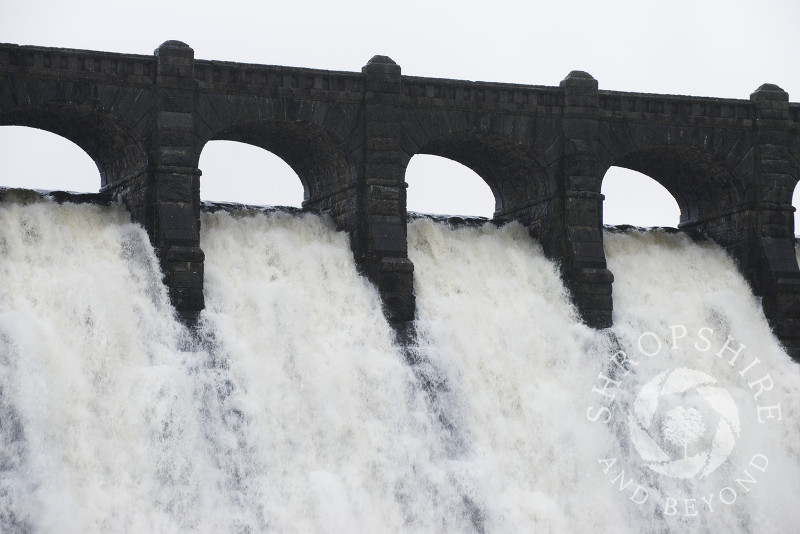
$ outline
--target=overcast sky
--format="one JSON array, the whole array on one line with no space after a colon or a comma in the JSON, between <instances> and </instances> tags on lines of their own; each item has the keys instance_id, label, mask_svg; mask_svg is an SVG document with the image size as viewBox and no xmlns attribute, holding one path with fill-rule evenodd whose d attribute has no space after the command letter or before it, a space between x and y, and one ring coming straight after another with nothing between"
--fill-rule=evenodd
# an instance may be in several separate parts
<instances>
[{"instance_id":1,"label":"overcast sky","mask_svg":"<svg viewBox=\"0 0 800 534\"><path fill-rule=\"evenodd\" d=\"M762 82L775 83L790 93L790 101L800 101L800 2L796 0L643 0L515 2L407 0L391 2L345 0L321 2L283 0L278 2L109 1L76 0L68 1L5 0L0 21L0 42L144 54L150 54L163 40L182 40L194 48L196 58L357 71L375 54L390 56L410 75L555 86L572 70L586 70L598 80L601 89L747 99ZM299 204L303 193L297 177L276 157L260 149L232 143L211 142L201 155L202 198L269 204ZM100 186L97 169L80 149L50 134L4 126L0 130L0 185L94 191ZM415 156L408 169L409 210L489 215L494 205L488 187L456 163L429 156ZM675 226L678 218L677 205L655 184L630 172L611 170L604 180L606 222ZM445 188L456 179L461 194L450 203L432 187L437 183ZM800 187L793 202L800 207Z\"/></svg>"}]
</instances>

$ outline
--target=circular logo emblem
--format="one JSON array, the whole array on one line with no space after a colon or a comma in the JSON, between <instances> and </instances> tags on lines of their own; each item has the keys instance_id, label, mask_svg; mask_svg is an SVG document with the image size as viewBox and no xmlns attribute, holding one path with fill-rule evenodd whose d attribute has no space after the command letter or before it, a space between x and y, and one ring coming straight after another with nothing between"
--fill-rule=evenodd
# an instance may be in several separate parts
<instances>
[{"instance_id":1,"label":"circular logo emblem","mask_svg":"<svg viewBox=\"0 0 800 534\"><path fill-rule=\"evenodd\" d=\"M731 453L740 433L740 424L737 406L726 389L714 385L718 381L704 372L685 368L677 368L663 372L644 385L635 400L632 413L628 416L629 435L636 451L650 469L656 473L675 478L705 477L722 465Z\"/></svg>"}]
</instances>

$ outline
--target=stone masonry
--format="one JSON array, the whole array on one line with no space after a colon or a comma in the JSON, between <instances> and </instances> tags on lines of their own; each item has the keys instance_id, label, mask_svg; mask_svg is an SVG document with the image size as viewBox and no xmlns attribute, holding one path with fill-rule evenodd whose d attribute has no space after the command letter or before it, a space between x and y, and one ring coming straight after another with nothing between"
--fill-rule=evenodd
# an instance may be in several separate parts
<instances>
[{"instance_id":1,"label":"stone masonry","mask_svg":"<svg viewBox=\"0 0 800 534\"><path fill-rule=\"evenodd\" d=\"M762 301L765 315L791 355L800 361L800 272L795 258L792 195L800 175L800 104L790 103L787 93L775 85L763 84L746 100L646 94L598 90L598 82L586 72L573 71L556 87L489 83L404 76L391 58L375 55L359 73L199 60L184 42L166 41L150 56L0 44L0 124L40 128L72 140L92 157L101 173L100 191L120 199L147 230L158 253L174 307L190 323L203 307L203 253L200 247L200 153L209 140L230 140L253 144L277 154L295 170L305 189L304 207L329 213L339 228L349 233L354 256L361 271L379 288L387 318L400 330L414 319L413 266L407 255L406 166L415 154L431 154L453 159L474 170L490 187L496 199L495 220L522 222L541 243L546 254L560 263L565 282L586 324L600 328L611 326L613 274L607 268L603 246L601 182L612 165L637 170L660 182L676 199L681 209L680 227L707 236L726 248Z\"/></svg>"}]
</instances>

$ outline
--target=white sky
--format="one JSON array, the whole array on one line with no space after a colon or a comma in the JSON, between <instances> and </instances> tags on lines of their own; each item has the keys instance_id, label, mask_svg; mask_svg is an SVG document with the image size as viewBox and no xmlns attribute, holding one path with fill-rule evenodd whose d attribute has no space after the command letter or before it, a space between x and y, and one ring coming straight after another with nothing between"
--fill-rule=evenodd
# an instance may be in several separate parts
<instances>
[{"instance_id":1,"label":"white sky","mask_svg":"<svg viewBox=\"0 0 800 534\"><path fill-rule=\"evenodd\" d=\"M196 58L357 71L375 54L389 55L410 75L556 86L572 70L585 70L597 78L601 89L746 99L761 83L775 83L789 92L791 101L800 101L800 3L796 0L641 0L514 2L508 0L460 1L408 0L391 2L346 0L322 2L229 0L222 3L156 0L118 2L83 0L62 1L6 0L0 20L0 42L145 54L151 54L161 42L175 38L192 46ZM201 157L202 182L201 195L204 199L298 205L303 194L298 180L278 158L257 148L215 141L207 146ZM99 174L89 158L76 147L50 134L4 126L0 130L0 185L91 191L99 187ZM494 202L485 185L456 163L429 156L415 156L408 170L409 210L489 216ZM605 222L647 225L677 225L677 205L656 185L628 171L611 171L603 183ZM450 181L458 182L459 197L450 199L430 188L436 183L447 189ZM800 207L800 187L793 202Z\"/></svg>"}]
</instances>

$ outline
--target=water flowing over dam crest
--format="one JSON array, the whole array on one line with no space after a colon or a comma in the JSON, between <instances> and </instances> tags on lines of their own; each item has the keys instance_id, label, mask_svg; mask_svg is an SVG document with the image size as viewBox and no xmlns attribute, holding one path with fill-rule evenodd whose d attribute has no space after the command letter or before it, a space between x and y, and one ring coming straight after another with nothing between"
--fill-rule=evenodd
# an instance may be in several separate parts
<instances>
[{"instance_id":1,"label":"water flowing over dam crest","mask_svg":"<svg viewBox=\"0 0 800 534\"><path fill-rule=\"evenodd\" d=\"M800 516L794 500L800 489L800 373L797 365L799 253L794 244L791 195L797 181L800 110L779 87L764 85L745 101L599 91L591 76L574 71L557 88L409 78L388 58L377 56L358 74L195 60L190 47L170 40L151 57L0 44L0 122L52 130L79 144L99 165L102 182L98 195L36 194L14 189L0 194L0 533L205 532L209 533L334 532L794 532ZM263 209L202 209L198 155L210 139L240 140L272 150L297 170L306 190L305 209L297 213ZM455 224L406 214L404 168L414 153L445 155L475 169L496 195L495 221L479 224ZM600 181L611 164L642 170L666 186L680 203L682 232L603 230Z\"/></svg>"},{"instance_id":2,"label":"water flowing over dam crest","mask_svg":"<svg viewBox=\"0 0 800 534\"><path fill-rule=\"evenodd\" d=\"M48 130L75 142L98 164L102 192L121 200L147 231L159 257L174 306L190 321L203 307L203 252L200 246L200 153L210 139L249 143L275 153L295 170L305 189L304 207L329 213L339 229L347 231L357 265L379 289L387 318L401 331L414 317L413 265L408 256L405 168L414 154L440 155L470 167L489 185L495 198L495 221L519 221L539 240L546 255L560 263L562 275L580 315L590 326L607 327L612 323L612 273L607 267L602 238L602 178L611 166L625 167L651 176L671 193L681 209L681 228L708 236L728 250L762 303L769 322L790 353L800 358L800 276L794 250L792 194L800 176L800 109L778 85L763 84L745 100L601 91L589 73L573 71L555 87L404 77L399 66L386 56L374 56L359 73L197 60L189 45L167 40L149 56L0 44L0 125L20 125Z\"/></svg>"}]
</instances>

